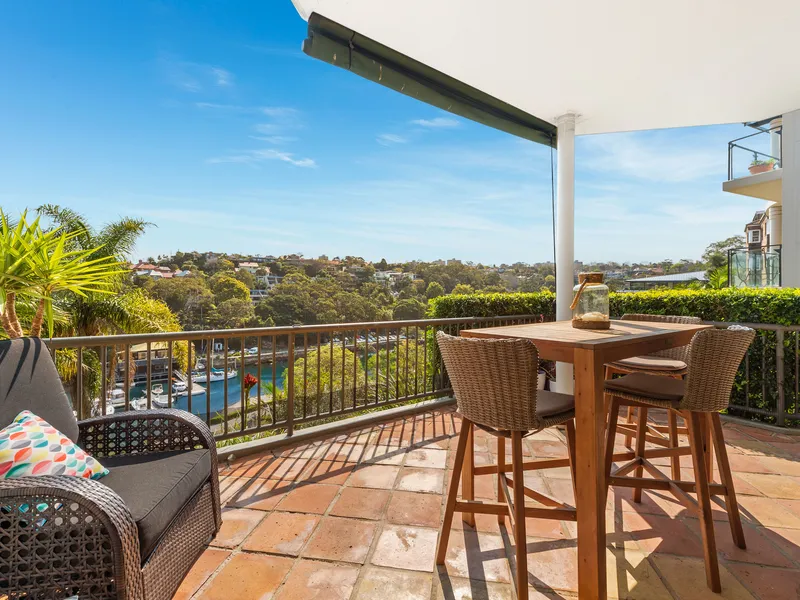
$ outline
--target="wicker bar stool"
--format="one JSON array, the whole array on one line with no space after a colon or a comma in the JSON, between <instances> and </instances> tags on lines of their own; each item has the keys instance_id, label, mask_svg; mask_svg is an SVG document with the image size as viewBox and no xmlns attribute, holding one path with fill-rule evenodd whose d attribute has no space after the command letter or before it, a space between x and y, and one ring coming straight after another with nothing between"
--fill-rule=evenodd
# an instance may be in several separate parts
<instances>
[{"instance_id":1,"label":"wicker bar stool","mask_svg":"<svg viewBox=\"0 0 800 600\"><path fill-rule=\"evenodd\" d=\"M611 379L618 374L642 373L682 379L688 371L688 345L659 351L649 355L633 357L607 364L605 368L605 379ZM678 428L677 417L672 411L667 411L667 426L645 423L645 434L649 442L664 447L678 447L678 434L687 434L687 427ZM635 314L624 314L620 320L632 321L691 324L702 324L702 319L696 317L665 315ZM627 419L617 428L625 433L625 446L632 449L634 440L637 434L637 423L635 417L636 408L630 405L627 409ZM680 459L676 456L671 462L673 479L680 479Z\"/></svg>"},{"instance_id":2,"label":"wicker bar stool","mask_svg":"<svg viewBox=\"0 0 800 600\"><path fill-rule=\"evenodd\" d=\"M528 340L497 340L454 337L439 331L436 338L453 388L462 422L436 558L437 564L444 564L454 512L461 512L466 523L474 525L474 514L494 514L502 524L507 515L512 525L516 549L516 586L519 600L528 600L526 517L568 520L576 520L575 509L523 485L523 471L570 466L574 482L575 433L574 428L574 396L537 390L539 357L537 347ZM523 462L522 437L559 424L566 424L569 458ZM474 467L473 442L475 426L497 438L498 464ZM497 502L474 501L474 475L497 473ZM511 465L505 459L505 441L509 437L511 441ZM543 507L525 507L525 497L538 501ZM458 498L459 477L462 477L462 499Z\"/></svg>"},{"instance_id":3,"label":"wicker bar stool","mask_svg":"<svg viewBox=\"0 0 800 600\"><path fill-rule=\"evenodd\" d=\"M755 336L754 330L733 325L726 330L703 330L694 335L689 350L688 372L685 380L637 373L604 382L606 391L612 398L607 432L605 465L608 486L634 487L639 493L643 488L669 491L690 510L699 514L708 586L715 592L721 592L721 587L711 505L711 495L724 496L734 543L743 550L746 546L720 419L718 412L727 408L737 370ZM683 417L688 425L689 446L645 451L645 426L648 408L662 408ZM618 410L622 406L637 406L640 412L634 459L612 470L614 442L617 431ZM695 482L686 482L674 477L668 478L648 460L648 456L678 456L692 455ZM712 456L709 439L713 438L721 483L715 484L707 469ZM643 478L643 470L654 479ZM688 494L696 493L697 501ZM635 476L627 476L635 470Z\"/></svg>"}]
</instances>

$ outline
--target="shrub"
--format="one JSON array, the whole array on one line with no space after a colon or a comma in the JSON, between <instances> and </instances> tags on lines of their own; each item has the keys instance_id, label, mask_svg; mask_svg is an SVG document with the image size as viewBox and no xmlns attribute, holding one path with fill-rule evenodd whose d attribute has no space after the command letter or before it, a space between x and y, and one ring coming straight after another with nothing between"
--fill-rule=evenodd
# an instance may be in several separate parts
<instances>
[{"instance_id":1,"label":"shrub","mask_svg":"<svg viewBox=\"0 0 800 600\"><path fill-rule=\"evenodd\" d=\"M788 326L800 324L800 289L724 289L679 290L659 290L631 293L610 293L610 309L612 317L619 317L626 313L662 314L696 316L706 321L775 324ZM794 369L800 358L800 333L785 333L783 344L782 386L779 378L778 361L779 339L774 331L761 331L748 352L749 358L740 368L731 398L731 412L767 422L776 422L774 416L749 413L748 407L777 414L781 386L787 407L786 418L788 425L800 425L800 417L796 417L800 399L794 391L800 386L800 374ZM463 296L444 296L430 301L429 316L433 318L456 318L521 315L542 315L545 320L555 320L555 295L550 292Z\"/></svg>"},{"instance_id":2,"label":"shrub","mask_svg":"<svg viewBox=\"0 0 800 600\"><path fill-rule=\"evenodd\" d=\"M550 291L533 293L501 293L466 295L451 295L434 298L429 301L429 317L436 318L484 317L519 315L543 315L545 320L555 320L555 294Z\"/></svg>"},{"instance_id":3,"label":"shrub","mask_svg":"<svg viewBox=\"0 0 800 600\"><path fill-rule=\"evenodd\" d=\"M610 293L610 308L612 317L619 317L626 313L665 314L695 316L710 321L720 321L800 325L800 289L789 288L747 289L726 288L719 290L659 290L629 293ZM444 296L430 300L429 317L434 318L504 316L530 314L544 316L545 320L553 320L555 316L555 295L551 292L513 293L480 295Z\"/></svg>"}]
</instances>

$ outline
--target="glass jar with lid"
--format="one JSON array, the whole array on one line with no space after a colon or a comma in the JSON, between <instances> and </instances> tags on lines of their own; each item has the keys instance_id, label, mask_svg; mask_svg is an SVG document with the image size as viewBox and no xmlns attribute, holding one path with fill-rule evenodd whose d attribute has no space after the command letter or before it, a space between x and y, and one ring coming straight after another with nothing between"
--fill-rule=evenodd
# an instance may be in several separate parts
<instances>
[{"instance_id":1,"label":"glass jar with lid","mask_svg":"<svg viewBox=\"0 0 800 600\"><path fill-rule=\"evenodd\" d=\"M573 312L572 319L572 326L576 328L589 329L610 329L609 288L603 282L603 272L579 273L579 283L573 290L575 294L571 307Z\"/></svg>"}]
</instances>

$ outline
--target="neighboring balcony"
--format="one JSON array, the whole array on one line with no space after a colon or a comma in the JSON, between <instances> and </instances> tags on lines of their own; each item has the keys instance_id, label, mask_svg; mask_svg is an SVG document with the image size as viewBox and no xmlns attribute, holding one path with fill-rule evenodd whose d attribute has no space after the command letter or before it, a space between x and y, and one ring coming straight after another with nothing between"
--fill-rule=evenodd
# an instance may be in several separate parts
<instances>
[{"instance_id":1,"label":"neighboring balcony","mask_svg":"<svg viewBox=\"0 0 800 600\"><path fill-rule=\"evenodd\" d=\"M723 191L757 198L778 203L782 202L782 175L781 150L782 126L779 119L772 119L766 122L756 123L749 125L757 130L753 133L728 142L728 169L727 180L723 184Z\"/></svg>"},{"instance_id":2,"label":"neighboring balcony","mask_svg":"<svg viewBox=\"0 0 800 600\"><path fill-rule=\"evenodd\" d=\"M728 266L730 286L736 288L752 288L781 287L781 246L772 245L755 250L745 248L728 250L729 257Z\"/></svg>"}]
</instances>

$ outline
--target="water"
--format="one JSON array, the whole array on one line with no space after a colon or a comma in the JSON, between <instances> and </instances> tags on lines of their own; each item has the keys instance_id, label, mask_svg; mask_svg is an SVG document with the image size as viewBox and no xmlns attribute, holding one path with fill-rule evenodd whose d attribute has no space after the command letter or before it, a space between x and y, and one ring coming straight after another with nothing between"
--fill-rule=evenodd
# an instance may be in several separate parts
<instances>
[{"instance_id":1,"label":"water","mask_svg":"<svg viewBox=\"0 0 800 600\"><path fill-rule=\"evenodd\" d=\"M242 379L248 373L258 377L258 365L247 365L244 370L239 369L236 377L227 380L228 392L228 408L240 403ZM212 416L224 410L225 398L225 380L210 383L210 407ZM192 394L192 412L202 418L206 417L207 397L208 389L206 394L198 395ZM262 402L270 398L267 386L272 384L272 364L262 364ZM276 386L278 390L283 389L283 373L289 363L279 360L275 362L276 380ZM130 394L131 399L146 397L146 384L140 384L131 387ZM173 396L173 408L188 410L188 396L177 397ZM249 393L251 398L257 398L258 387L254 386ZM200 381L199 385L204 388L208 387L205 381ZM166 393L166 382L162 382L164 388Z\"/></svg>"}]
</instances>

